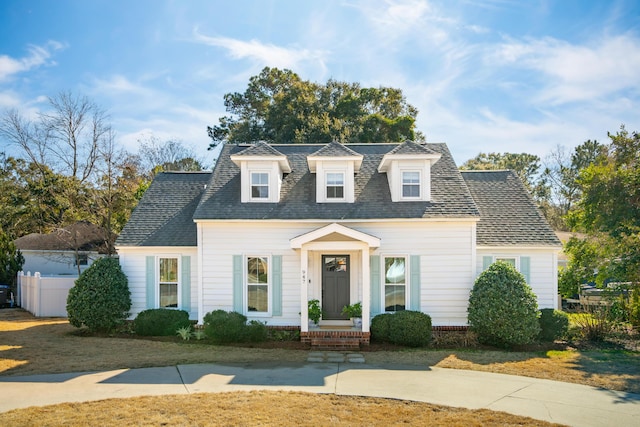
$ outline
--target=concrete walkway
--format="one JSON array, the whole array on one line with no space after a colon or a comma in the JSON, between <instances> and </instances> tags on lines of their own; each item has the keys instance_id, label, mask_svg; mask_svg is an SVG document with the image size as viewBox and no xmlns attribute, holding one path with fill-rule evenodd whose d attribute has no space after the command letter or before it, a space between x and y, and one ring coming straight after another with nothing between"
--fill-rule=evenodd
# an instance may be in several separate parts
<instances>
[{"instance_id":1,"label":"concrete walkway","mask_svg":"<svg viewBox=\"0 0 640 427\"><path fill-rule=\"evenodd\" d=\"M11 409L62 403L151 395L260 390L285 390L404 399L472 409L485 408L575 426L640 426L640 395L599 389L587 386L515 376L482 372L410 366L378 366L369 364L327 363L283 364L266 363L181 365L169 367L116 370L106 372L58 374L17 377L0 377L0 413Z\"/></svg>"}]
</instances>

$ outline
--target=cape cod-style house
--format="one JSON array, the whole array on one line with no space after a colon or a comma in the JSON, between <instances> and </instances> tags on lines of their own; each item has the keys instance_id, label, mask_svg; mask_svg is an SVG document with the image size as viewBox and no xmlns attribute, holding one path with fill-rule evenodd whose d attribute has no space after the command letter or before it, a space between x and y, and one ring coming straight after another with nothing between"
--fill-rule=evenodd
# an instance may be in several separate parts
<instances>
[{"instance_id":1,"label":"cape cod-style house","mask_svg":"<svg viewBox=\"0 0 640 427\"><path fill-rule=\"evenodd\" d=\"M300 326L302 340L310 341L335 327L334 335L368 343L371 318L380 313L408 309L429 313L435 327L465 327L469 293L478 274L496 260L509 261L523 274L537 296L539 307L557 308L557 255L562 246L516 175L509 171L459 171L446 145L408 142L391 144L257 144L224 146L213 172L160 173L148 189L116 242L122 268L128 277L132 296L132 316L147 308L181 308L200 323L206 313L218 309L243 313L250 319L266 322L268 326ZM341 313L343 305L362 302L362 326L344 330L348 320ZM309 325L307 303L313 299L319 300L323 311L321 330Z\"/></svg>"}]
</instances>

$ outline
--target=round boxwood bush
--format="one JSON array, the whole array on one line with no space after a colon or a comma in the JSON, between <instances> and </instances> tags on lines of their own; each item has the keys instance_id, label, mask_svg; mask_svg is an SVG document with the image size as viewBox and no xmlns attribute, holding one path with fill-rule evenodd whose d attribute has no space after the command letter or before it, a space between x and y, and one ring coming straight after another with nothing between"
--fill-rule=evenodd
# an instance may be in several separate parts
<instances>
[{"instance_id":1,"label":"round boxwood bush","mask_svg":"<svg viewBox=\"0 0 640 427\"><path fill-rule=\"evenodd\" d=\"M538 336L538 340L545 342L552 342L557 339L564 337L567 334L569 325L569 315L561 311L549 308L544 309L540 310L539 325L540 323L540 332Z\"/></svg>"},{"instance_id":2,"label":"round boxwood bush","mask_svg":"<svg viewBox=\"0 0 640 427\"><path fill-rule=\"evenodd\" d=\"M375 316L371 322L370 328L371 336L372 340L380 342L390 342L389 331L389 326L392 313L384 313Z\"/></svg>"},{"instance_id":3,"label":"round boxwood bush","mask_svg":"<svg viewBox=\"0 0 640 427\"><path fill-rule=\"evenodd\" d=\"M190 327L191 323L188 312L183 310L163 309L149 309L139 313L134 321L134 329L137 334L143 336L171 336L175 335L177 330L181 328Z\"/></svg>"},{"instance_id":4,"label":"round boxwood bush","mask_svg":"<svg viewBox=\"0 0 640 427\"><path fill-rule=\"evenodd\" d=\"M395 344L413 347L418 347L425 346L430 342L432 329L432 324L430 316L424 313L416 311L399 311L390 316L389 325L389 338L390 342Z\"/></svg>"},{"instance_id":5,"label":"round boxwood bush","mask_svg":"<svg viewBox=\"0 0 640 427\"><path fill-rule=\"evenodd\" d=\"M497 262L493 264L478 277L470 294L468 310L468 320L471 330L477 334L479 342L500 347L508 347L527 344L532 342L537 338L540 328L538 321L537 299L523 277L512 265L502 262Z\"/></svg>"},{"instance_id":6,"label":"round boxwood bush","mask_svg":"<svg viewBox=\"0 0 640 427\"><path fill-rule=\"evenodd\" d=\"M229 312L222 310L215 310L205 315L203 319L205 334L215 342L219 343L240 342L246 340L247 317L237 312Z\"/></svg>"},{"instance_id":7,"label":"round boxwood bush","mask_svg":"<svg viewBox=\"0 0 640 427\"><path fill-rule=\"evenodd\" d=\"M85 326L92 331L109 331L121 324L128 318L131 305L131 300L127 277L122 271L117 258L105 257L97 260L83 272L75 282L75 286L70 289L67 300L67 311L70 324L79 328Z\"/></svg>"}]
</instances>

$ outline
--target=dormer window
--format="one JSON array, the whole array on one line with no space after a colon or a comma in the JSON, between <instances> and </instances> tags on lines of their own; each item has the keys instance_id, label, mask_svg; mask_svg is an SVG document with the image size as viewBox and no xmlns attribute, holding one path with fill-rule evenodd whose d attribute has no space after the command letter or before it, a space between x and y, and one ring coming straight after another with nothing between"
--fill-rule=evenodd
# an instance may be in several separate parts
<instances>
[{"instance_id":1,"label":"dormer window","mask_svg":"<svg viewBox=\"0 0 640 427\"><path fill-rule=\"evenodd\" d=\"M269 172L251 172L251 199L269 199Z\"/></svg>"},{"instance_id":2,"label":"dormer window","mask_svg":"<svg viewBox=\"0 0 640 427\"><path fill-rule=\"evenodd\" d=\"M307 161L310 172L316 174L316 202L321 203L354 203L355 199L355 175L359 170L362 164L363 156L344 145L337 142L331 142L307 157Z\"/></svg>"},{"instance_id":3,"label":"dormer window","mask_svg":"<svg viewBox=\"0 0 640 427\"><path fill-rule=\"evenodd\" d=\"M275 203L279 202L280 192L284 175L292 171L287 157L263 141L244 149L230 156L232 162L240 168L241 194L241 203Z\"/></svg>"},{"instance_id":4,"label":"dormer window","mask_svg":"<svg viewBox=\"0 0 640 427\"><path fill-rule=\"evenodd\" d=\"M326 180L326 195L327 199L344 199L344 186L345 184L344 173L340 172L328 172Z\"/></svg>"},{"instance_id":5,"label":"dormer window","mask_svg":"<svg viewBox=\"0 0 640 427\"><path fill-rule=\"evenodd\" d=\"M392 201L397 202L431 201L431 167L440 159L442 155L422 145L410 141L406 141L384 155L378 167L378 173L386 173Z\"/></svg>"},{"instance_id":6,"label":"dormer window","mask_svg":"<svg viewBox=\"0 0 640 427\"><path fill-rule=\"evenodd\" d=\"M402 199L419 199L421 196L421 182L420 175L421 175L419 171L402 171Z\"/></svg>"}]
</instances>

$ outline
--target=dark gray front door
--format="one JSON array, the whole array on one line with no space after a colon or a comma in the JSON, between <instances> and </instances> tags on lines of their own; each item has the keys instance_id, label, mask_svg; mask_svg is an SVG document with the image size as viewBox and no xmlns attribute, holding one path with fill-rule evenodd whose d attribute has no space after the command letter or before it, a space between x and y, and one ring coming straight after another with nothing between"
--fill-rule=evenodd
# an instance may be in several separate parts
<instances>
[{"instance_id":1,"label":"dark gray front door","mask_svg":"<svg viewBox=\"0 0 640 427\"><path fill-rule=\"evenodd\" d=\"M342 308L350 303L350 283L349 276L350 274L349 255L322 255L322 262L323 269L322 278L322 301L323 319L332 320L347 319L347 316L341 314Z\"/></svg>"}]
</instances>

